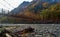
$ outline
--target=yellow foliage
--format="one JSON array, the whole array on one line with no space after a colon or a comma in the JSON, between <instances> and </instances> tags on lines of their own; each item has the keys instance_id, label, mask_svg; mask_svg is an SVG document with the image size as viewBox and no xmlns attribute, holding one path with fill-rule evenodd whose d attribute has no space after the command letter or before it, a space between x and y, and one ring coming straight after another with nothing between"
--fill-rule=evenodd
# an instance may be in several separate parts
<instances>
[{"instance_id":1,"label":"yellow foliage","mask_svg":"<svg viewBox=\"0 0 60 37\"><path fill-rule=\"evenodd\" d=\"M46 2L45 1L42 5L44 6L42 7L47 7L48 3Z\"/></svg>"}]
</instances>

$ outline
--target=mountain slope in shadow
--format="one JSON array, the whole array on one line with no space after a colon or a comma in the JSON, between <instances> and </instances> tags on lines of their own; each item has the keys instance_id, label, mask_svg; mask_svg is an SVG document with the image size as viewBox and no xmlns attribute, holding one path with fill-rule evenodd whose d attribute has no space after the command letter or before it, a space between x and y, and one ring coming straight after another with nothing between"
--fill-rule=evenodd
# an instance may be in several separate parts
<instances>
[{"instance_id":1,"label":"mountain slope in shadow","mask_svg":"<svg viewBox=\"0 0 60 37\"><path fill-rule=\"evenodd\" d=\"M12 14L15 14L20 12L23 11L24 8L29 5L30 2L25 1L22 3L16 8L11 11Z\"/></svg>"},{"instance_id":2,"label":"mountain slope in shadow","mask_svg":"<svg viewBox=\"0 0 60 37\"><path fill-rule=\"evenodd\" d=\"M25 5L25 7L22 4L21 7L19 5L20 9L19 9L19 12L16 12L17 14L12 16L16 16L17 18L16 20L17 22L16 23L20 23L21 21L22 23L29 23L29 22L31 23L31 22L34 22L34 23L45 23L45 22L51 23L50 20L53 20L51 19L49 20L50 21L46 20L46 17L45 16L49 15L46 12L49 11L49 12L52 12L52 9L54 13L54 10L53 9L56 9L56 7L60 6L60 5L57 5L59 3L59 0L58 1L57 0L33 0L33 1L29 2L29 4ZM44 16L42 16L42 14L39 13L45 12L45 13L43 13ZM55 5L57 5L55 8ZM54 6L54 7L51 7L51 6ZM23 17L23 19L20 18ZM52 8L50 9L50 7ZM50 15L49 16L50 17ZM53 21L52 22L53 23ZM50 11L51 10L51 11ZM56 10L55 10L56 11ZM45 13L46 13L46 14ZM55 17L55 16L54 17ZM18 21L17 20L18 20Z\"/></svg>"}]
</instances>

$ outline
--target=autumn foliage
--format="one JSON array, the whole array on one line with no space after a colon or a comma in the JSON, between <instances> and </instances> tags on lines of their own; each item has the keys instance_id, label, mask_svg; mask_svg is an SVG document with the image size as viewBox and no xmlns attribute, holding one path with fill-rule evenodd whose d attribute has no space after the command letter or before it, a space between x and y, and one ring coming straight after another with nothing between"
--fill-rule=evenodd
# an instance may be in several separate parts
<instances>
[{"instance_id":1,"label":"autumn foliage","mask_svg":"<svg viewBox=\"0 0 60 37\"><path fill-rule=\"evenodd\" d=\"M21 20L30 21L30 22L35 21L41 21L45 22L43 21L47 22L45 21L49 22L48 21L56 23L56 22L60 22L60 3L52 4L49 5L49 3L46 2L42 3L42 5L41 5L37 3L33 4L34 5L29 6L26 8L21 12L15 15L12 16L16 16L19 17L14 20L18 22ZM21 17L22 17L22 18L21 19Z\"/></svg>"}]
</instances>

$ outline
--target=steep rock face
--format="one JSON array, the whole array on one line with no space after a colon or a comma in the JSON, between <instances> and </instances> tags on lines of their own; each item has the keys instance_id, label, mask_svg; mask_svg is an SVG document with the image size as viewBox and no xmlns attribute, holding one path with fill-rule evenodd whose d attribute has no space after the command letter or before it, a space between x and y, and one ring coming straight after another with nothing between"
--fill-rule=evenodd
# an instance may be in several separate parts
<instances>
[{"instance_id":1,"label":"steep rock face","mask_svg":"<svg viewBox=\"0 0 60 37\"><path fill-rule=\"evenodd\" d=\"M16 15L19 15L17 16L22 15L28 17L34 18L37 19L39 18L40 19L40 17L38 16L41 10L46 9L51 5L52 5L52 2L54 4L58 1L56 0L34 0L31 2L30 3L23 11ZM46 3L46 6L43 4ZM37 18L37 17L38 17L38 18Z\"/></svg>"},{"instance_id":2,"label":"steep rock face","mask_svg":"<svg viewBox=\"0 0 60 37\"><path fill-rule=\"evenodd\" d=\"M30 2L27 2L25 1L16 8L11 11L12 14L14 14L24 11L24 9L32 11L31 10L33 11L34 9L35 14L40 8L42 11L43 7L42 5L45 1L46 2L50 4L56 4L54 3L60 2L60 0L34 0Z\"/></svg>"},{"instance_id":3,"label":"steep rock face","mask_svg":"<svg viewBox=\"0 0 60 37\"><path fill-rule=\"evenodd\" d=\"M20 9L18 9L19 10L18 14L16 14L15 16L18 16L18 17L24 17L24 19L21 19L22 20L24 21L25 20L25 21L30 21L31 23L32 21L39 21L40 22L41 21L40 12L42 12L42 10L48 9L50 6L53 5L57 3L57 0L52 1L52 0L34 0L28 4L28 5L24 7L23 5L21 5L22 7L20 8ZM19 19L18 21L20 21L20 18ZM25 19L28 19L28 20ZM43 19L42 22L43 22ZM21 9L21 11L20 10ZM22 9L21 8L22 8ZM16 19L17 20L17 19Z\"/></svg>"},{"instance_id":4,"label":"steep rock face","mask_svg":"<svg viewBox=\"0 0 60 37\"><path fill-rule=\"evenodd\" d=\"M30 2L27 2L25 1L16 8L11 11L11 13L15 14L20 12L24 10L23 9L27 7L28 6Z\"/></svg>"},{"instance_id":5,"label":"steep rock face","mask_svg":"<svg viewBox=\"0 0 60 37\"><path fill-rule=\"evenodd\" d=\"M25 12L27 10L31 12L38 13L40 9L41 10L44 9L43 4L46 3L47 3L48 6L47 7L58 2L57 0L34 0L31 2L30 3L25 9L26 9Z\"/></svg>"}]
</instances>

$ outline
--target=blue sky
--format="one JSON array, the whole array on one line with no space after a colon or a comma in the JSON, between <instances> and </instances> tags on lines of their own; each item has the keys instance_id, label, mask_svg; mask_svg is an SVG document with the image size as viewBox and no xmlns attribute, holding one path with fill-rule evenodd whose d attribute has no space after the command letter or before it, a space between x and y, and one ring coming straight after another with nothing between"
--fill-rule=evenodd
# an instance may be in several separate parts
<instances>
[{"instance_id":1,"label":"blue sky","mask_svg":"<svg viewBox=\"0 0 60 37\"><path fill-rule=\"evenodd\" d=\"M29 1L29 2L33 0L0 0L0 8L3 8L10 11L15 8L19 6L18 5L22 3L24 1Z\"/></svg>"}]
</instances>

